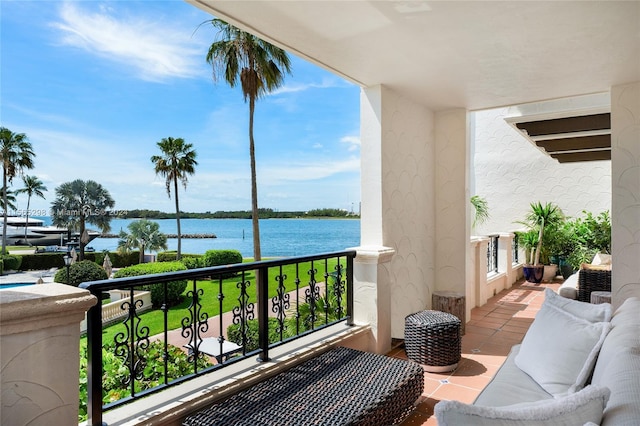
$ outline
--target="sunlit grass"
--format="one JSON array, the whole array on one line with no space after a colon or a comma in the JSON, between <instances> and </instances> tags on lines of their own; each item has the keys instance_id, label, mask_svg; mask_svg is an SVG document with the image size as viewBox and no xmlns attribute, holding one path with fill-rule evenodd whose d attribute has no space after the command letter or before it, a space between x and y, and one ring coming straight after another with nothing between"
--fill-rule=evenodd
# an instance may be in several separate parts
<instances>
[{"instance_id":1,"label":"sunlit grass","mask_svg":"<svg viewBox=\"0 0 640 426\"><path fill-rule=\"evenodd\" d=\"M232 311L234 307L239 306L240 286L243 277L239 276L224 279L221 284L219 280L198 280L195 287L203 293L198 295L202 311L207 314L210 318L220 314L220 303L218 296L222 285L222 309L223 313ZM296 275L300 280L300 297L304 297L304 291L308 284L310 276L309 271L311 267L310 262L298 264L298 270L296 274L296 265L286 265L282 267L282 272L277 268L269 268L269 298L277 296L278 284L276 277L281 274L286 277L283 281L286 291L290 292L296 289ZM167 330L181 329L183 319L189 315L188 310L193 301L190 296L193 292L193 281L190 281L184 293L182 302L167 311ZM153 336L164 332L164 312L158 308L140 314L141 322L139 327L149 327L148 335ZM314 261L314 267L317 271L315 276L316 282L323 282L325 273L333 273L338 259L328 259L326 271L324 261ZM128 334L126 327L122 322L103 329L103 344L114 341L115 336L119 333ZM247 292L251 302L256 303L256 290L255 275L253 271L246 271L243 280L249 282ZM85 341L87 337L83 337L81 341Z\"/></svg>"}]
</instances>

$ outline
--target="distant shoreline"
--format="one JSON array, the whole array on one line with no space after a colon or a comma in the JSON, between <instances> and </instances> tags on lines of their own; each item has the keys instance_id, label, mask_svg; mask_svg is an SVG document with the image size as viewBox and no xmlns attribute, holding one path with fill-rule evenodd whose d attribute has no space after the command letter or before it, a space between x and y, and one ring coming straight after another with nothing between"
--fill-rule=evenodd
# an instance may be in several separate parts
<instances>
[{"instance_id":1,"label":"distant shoreline","mask_svg":"<svg viewBox=\"0 0 640 426\"><path fill-rule=\"evenodd\" d=\"M213 239L218 237L214 234L207 233L205 234L182 234L180 238L187 239ZM98 236L101 238L119 238L119 234L105 233ZM177 238L177 234L166 234L166 238Z\"/></svg>"}]
</instances>

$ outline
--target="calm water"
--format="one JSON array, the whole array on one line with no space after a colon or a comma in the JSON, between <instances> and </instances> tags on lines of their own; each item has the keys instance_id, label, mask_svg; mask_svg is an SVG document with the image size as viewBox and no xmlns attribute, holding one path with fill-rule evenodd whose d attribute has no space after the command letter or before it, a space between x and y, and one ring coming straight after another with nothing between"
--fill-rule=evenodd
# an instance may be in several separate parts
<instances>
[{"instance_id":1,"label":"calm water","mask_svg":"<svg viewBox=\"0 0 640 426\"><path fill-rule=\"evenodd\" d=\"M360 242L360 220L354 219L269 219L260 221L261 248L263 257L298 256L337 251L358 246ZM218 237L214 239L182 239L182 253L201 254L210 249L234 249L240 251L245 258L253 256L252 227L250 219L181 219L181 234L214 234ZM96 238L88 244L97 251L117 249L117 238ZM177 234L176 220L172 219L154 220L159 223L161 232L168 234ZM111 224L111 233L117 234L122 230L128 231L127 227L134 219L112 219ZM168 239L169 250L177 250L177 239Z\"/></svg>"}]
</instances>

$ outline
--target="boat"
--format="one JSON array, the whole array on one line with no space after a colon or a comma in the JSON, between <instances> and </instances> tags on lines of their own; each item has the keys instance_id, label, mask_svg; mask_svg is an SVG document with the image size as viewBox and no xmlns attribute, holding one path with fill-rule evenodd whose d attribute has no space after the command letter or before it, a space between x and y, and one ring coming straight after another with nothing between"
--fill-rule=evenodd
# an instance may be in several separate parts
<instances>
[{"instance_id":1,"label":"boat","mask_svg":"<svg viewBox=\"0 0 640 426\"><path fill-rule=\"evenodd\" d=\"M50 225L45 225L44 220L30 217L28 220L24 217L11 216L7 218L7 244L18 246L62 246L73 241L79 241L80 234L76 232L69 232L68 229ZM87 230L88 238L88 242L102 235L98 231ZM2 228L4 220L0 219L0 231Z\"/></svg>"}]
</instances>

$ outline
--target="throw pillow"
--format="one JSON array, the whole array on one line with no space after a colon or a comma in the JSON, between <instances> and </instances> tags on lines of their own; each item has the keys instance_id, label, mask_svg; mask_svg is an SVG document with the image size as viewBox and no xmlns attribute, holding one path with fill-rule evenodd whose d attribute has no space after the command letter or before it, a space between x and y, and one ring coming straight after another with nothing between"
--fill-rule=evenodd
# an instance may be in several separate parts
<instances>
[{"instance_id":1,"label":"throw pillow","mask_svg":"<svg viewBox=\"0 0 640 426\"><path fill-rule=\"evenodd\" d=\"M607 334L611 328L611 324L607 322L592 323L562 310L549 303L544 303L525 336L519 352L514 361L517 367L533 378L540 386L555 397L561 397L579 390L584 386L594 367L597 355Z\"/></svg>"},{"instance_id":2,"label":"throw pillow","mask_svg":"<svg viewBox=\"0 0 640 426\"><path fill-rule=\"evenodd\" d=\"M598 304L593 304L565 298L559 295L549 288L545 288L545 298L544 303L549 303L564 311L590 322L596 322L611 321L612 309L611 304L606 303Z\"/></svg>"},{"instance_id":3,"label":"throw pillow","mask_svg":"<svg viewBox=\"0 0 640 426\"><path fill-rule=\"evenodd\" d=\"M560 399L548 399L536 402L516 404L502 407L496 407L476 406L462 403L458 401L442 401L436 404L434 411L439 426L457 426L461 425L488 426L522 426L526 425L537 426L569 426L582 425L589 422L600 424L610 393L609 388L598 386L589 386L578 392Z\"/></svg>"},{"instance_id":4,"label":"throw pillow","mask_svg":"<svg viewBox=\"0 0 640 426\"><path fill-rule=\"evenodd\" d=\"M580 269L594 270L603 271L609 271L613 268L611 264L593 265L595 264L582 263Z\"/></svg>"},{"instance_id":5,"label":"throw pillow","mask_svg":"<svg viewBox=\"0 0 640 426\"><path fill-rule=\"evenodd\" d=\"M611 265L612 261L611 255L610 254L600 253L596 253L591 263L593 265Z\"/></svg>"}]
</instances>

